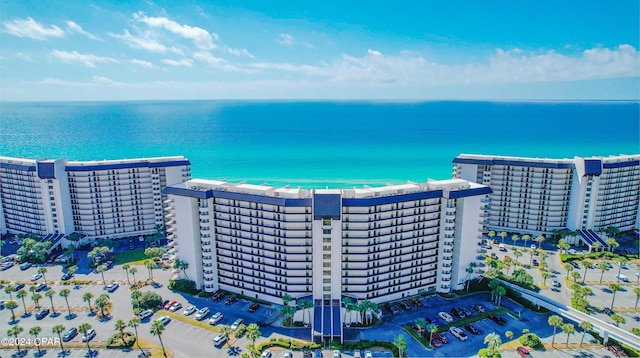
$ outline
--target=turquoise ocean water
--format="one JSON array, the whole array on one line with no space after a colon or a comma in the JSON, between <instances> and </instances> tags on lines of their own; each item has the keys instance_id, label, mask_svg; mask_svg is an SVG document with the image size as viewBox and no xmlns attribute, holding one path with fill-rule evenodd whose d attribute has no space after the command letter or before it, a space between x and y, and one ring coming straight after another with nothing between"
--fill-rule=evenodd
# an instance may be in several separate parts
<instances>
[{"instance_id":1,"label":"turquoise ocean water","mask_svg":"<svg viewBox=\"0 0 640 358\"><path fill-rule=\"evenodd\" d=\"M346 187L450 178L453 157L461 153L531 156L558 158L565 157L640 153L639 102L348 102L230 101L160 101L156 102L36 103L0 103L0 155L39 158L68 158L72 160L91 160L183 155L191 160L193 178L224 179L258 184L285 185L308 187Z\"/></svg>"}]
</instances>

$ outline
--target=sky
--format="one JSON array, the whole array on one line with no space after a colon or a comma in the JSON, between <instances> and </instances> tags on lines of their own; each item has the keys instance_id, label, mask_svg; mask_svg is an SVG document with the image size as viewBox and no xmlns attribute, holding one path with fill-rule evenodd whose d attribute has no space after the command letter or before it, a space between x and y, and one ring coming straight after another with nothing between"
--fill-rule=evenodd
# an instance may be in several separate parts
<instances>
[{"instance_id":1,"label":"sky","mask_svg":"<svg viewBox=\"0 0 640 358\"><path fill-rule=\"evenodd\" d=\"M637 0L601 1L454 1L279 1L222 0L218 1L57 1L1 0L0 5L0 101L164 100L169 99L312 99L437 100L441 99L500 100L636 100L640 99L639 4Z\"/></svg>"}]
</instances>

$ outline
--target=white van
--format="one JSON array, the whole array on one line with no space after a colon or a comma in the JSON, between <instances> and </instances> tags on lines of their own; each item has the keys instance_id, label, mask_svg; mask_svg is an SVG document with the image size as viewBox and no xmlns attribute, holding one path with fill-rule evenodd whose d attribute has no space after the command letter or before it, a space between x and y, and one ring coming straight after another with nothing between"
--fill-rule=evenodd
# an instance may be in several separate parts
<instances>
[{"instance_id":1,"label":"white van","mask_svg":"<svg viewBox=\"0 0 640 358\"><path fill-rule=\"evenodd\" d=\"M507 250L504 245L505 244L500 243L502 244L499 244L499 251L501 251L506 252Z\"/></svg>"},{"instance_id":2,"label":"white van","mask_svg":"<svg viewBox=\"0 0 640 358\"><path fill-rule=\"evenodd\" d=\"M223 335L219 335L215 337L213 341L214 345L219 347L220 346L221 346L227 342L227 337Z\"/></svg>"},{"instance_id":3,"label":"white van","mask_svg":"<svg viewBox=\"0 0 640 358\"><path fill-rule=\"evenodd\" d=\"M451 327L449 330L449 332L457 338L462 341L467 340L467 335L459 328L455 327Z\"/></svg>"}]
</instances>

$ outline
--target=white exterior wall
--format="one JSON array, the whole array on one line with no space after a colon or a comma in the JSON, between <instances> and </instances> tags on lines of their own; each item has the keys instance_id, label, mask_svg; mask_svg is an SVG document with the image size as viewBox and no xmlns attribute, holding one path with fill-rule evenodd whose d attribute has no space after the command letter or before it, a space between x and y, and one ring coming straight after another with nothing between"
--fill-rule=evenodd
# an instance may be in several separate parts
<instances>
[{"instance_id":1,"label":"white exterior wall","mask_svg":"<svg viewBox=\"0 0 640 358\"><path fill-rule=\"evenodd\" d=\"M198 288L202 288L204 284L203 261L203 254L202 252L198 204L197 200L193 198L174 196L172 205L176 223L188 223L185 225L176 225L172 230L174 233L174 240L177 244L179 252L179 259L188 263L187 276L191 280L195 281Z\"/></svg>"},{"instance_id":2,"label":"white exterior wall","mask_svg":"<svg viewBox=\"0 0 640 358\"><path fill-rule=\"evenodd\" d=\"M467 279L472 279L478 276L478 269L472 274L468 276L466 270L472 262L479 263L480 247L482 237L483 219L481 215L484 211L480 195L457 200L456 225L456 230L454 243L455 245L453 265L452 285L458 290L464 288L464 284Z\"/></svg>"}]
</instances>

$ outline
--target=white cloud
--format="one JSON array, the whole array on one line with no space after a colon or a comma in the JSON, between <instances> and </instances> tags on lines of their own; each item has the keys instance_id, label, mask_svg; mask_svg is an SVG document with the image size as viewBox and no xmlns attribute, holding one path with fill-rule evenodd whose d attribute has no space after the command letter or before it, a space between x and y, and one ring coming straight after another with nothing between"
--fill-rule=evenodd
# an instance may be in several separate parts
<instances>
[{"instance_id":1,"label":"white cloud","mask_svg":"<svg viewBox=\"0 0 640 358\"><path fill-rule=\"evenodd\" d=\"M163 28L170 32L191 40L199 49L210 50L216 48L216 45L212 42L220 37L215 33L210 33L202 28L185 25L182 25L165 17L152 17L146 16L143 12L139 12L133 15L136 20L149 26L155 28Z\"/></svg>"},{"instance_id":2,"label":"white cloud","mask_svg":"<svg viewBox=\"0 0 640 358\"><path fill-rule=\"evenodd\" d=\"M92 78L93 82L97 84L104 85L113 85L117 83L107 77L105 77L94 75Z\"/></svg>"},{"instance_id":3,"label":"white cloud","mask_svg":"<svg viewBox=\"0 0 640 358\"><path fill-rule=\"evenodd\" d=\"M257 71L253 69L244 68L232 63L225 59L218 57L213 56L211 53L205 51L201 51L194 54L193 57L194 59L205 63L209 65L210 67L220 71L229 72L257 73Z\"/></svg>"},{"instance_id":4,"label":"white cloud","mask_svg":"<svg viewBox=\"0 0 640 358\"><path fill-rule=\"evenodd\" d=\"M3 22L4 32L8 33L15 36L29 38L37 40L45 40L50 37L62 37L66 34L62 29L55 25L47 27L37 22L29 16L27 19L17 19L10 21Z\"/></svg>"},{"instance_id":5,"label":"white cloud","mask_svg":"<svg viewBox=\"0 0 640 358\"><path fill-rule=\"evenodd\" d=\"M160 61L168 65L179 67L192 67L193 64L191 60L187 59L176 60L170 59L163 59Z\"/></svg>"},{"instance_id":6,"label":"white cloud","mask_svg":"<svg viewBox=\"0 0 640 358\"><path fill-rule=\"evenodd\" d=\"M147 61L136 59L132 59L128 61L131 63L142 67L152 68L156 67L153 64L153 63Z\"/></svg>"},{"instance_id":7,"label":"white cloud","mask_svg":"<svg viewBox=\"0 0 640 358\"><path fill-rule=\"evenodd\" d=\"M31 62L32 62L32 58L28 55L27 55L22 52L19 52L14 54L15 57L24 61Z\"/></svg>"},{"instance_id":8,"label":"white cloud","mask_svg":"<svg viewBox=\"0 0 640 358\"><path fill-rule=\"evenodd\" d=\"M97 37L90 33L86 31L79 25L73 21L66 21L67 26L69 33L73 32L84 35L91 39L96 40L97 40Z\"/></svg>"},{"instance_id":9,"label":"white cloud","mask_svg":"<svg viewBox=\"0 0 640 358\"><path fill-rule=\"evenodd\" d=\"M128 30L125 29L122 35L117 34L109 33L109 35L115 38L119 39L123 41L129 46L133 48L141 49L156 53L161 53L172 52L181 55L184 53L181 50L175 47L168 47L156 40L152 38L150 34L147 34L142 37L137 37L130 34Z\"/></svg>"},{"instance_id":10,"label":"white cloud","mask_svg":"<svg viewBox=\"0 0 640 358\"><path fill-rule=\"evenodd\" d=\"M255 57L254 55L250 53L247 49L243 48L244 49L236 49L228 47L225 47L225 50L229 53L236 56L245 56L254 59Z\"/></svg>"},{"instance_id":11,"label":"white cloud","mask_svg":"<svg viewBox=\"0 0 640 358\"><path fill-rule=\"evenodd\" d=\"M88 67L95 67L95 63L118 63L118 61L114 59L108 57L104 57L98 56L91 54L81 54L75 51L69 52L55 49L50 52L50 56L63 62L69 64L79 63L84 65Z\"/></svg>"},{"instance_id":12,"label":"white cloud","mask_svg":"<svg viewBox=\"0 0 640 358\"><path fill-rule=\"evenodd\" d=\"M299 73L308 76L319 76L335 82L352 83L368 82L373 83L403 85L441 85L464 84L523 83L570 81L611 78L636 77L640 76L640 53L630 45L621 45L614 49L600 48L590 49L576 55L565 55L550 51L539 53L525 53L520 48L507 51L498 49L485 63L481 62L455 65L437 63L410 52L403 52L398 55L386 56L379 51L370 49L364 57L357 57L344 54L330 63L323 63L319 65L312 65L284 63L254 63L249 65L253 68L263 70L272 70Z\"/></svg>"},{"instance_id":13,"label":"white cloud","mask_svg":"<svg viewBox=\"0 0 640 358\"><path fill-rule=\"evenodd\" d=\"M291 46L295 44L296 42L295 37L289 34L283 33L279 35L279 36L276 40L277 43L287 46Z\"/></svg>"}]
</instances>

